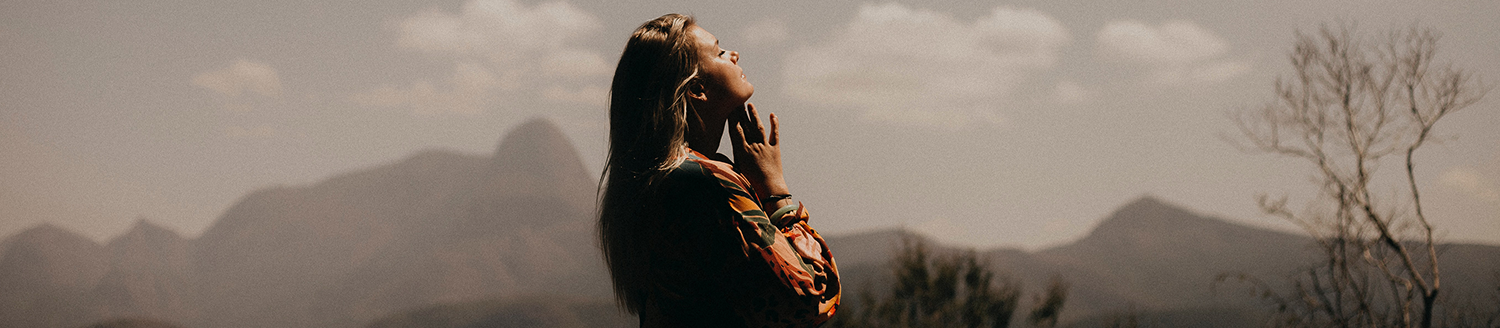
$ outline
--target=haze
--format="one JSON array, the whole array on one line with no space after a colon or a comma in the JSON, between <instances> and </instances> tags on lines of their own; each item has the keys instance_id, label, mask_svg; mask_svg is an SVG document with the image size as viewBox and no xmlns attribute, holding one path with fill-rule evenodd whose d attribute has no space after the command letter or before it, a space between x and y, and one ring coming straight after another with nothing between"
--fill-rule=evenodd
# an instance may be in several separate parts
<instances>
[{"instance_id":1,"label":"haze","mask_svg":"<svg viewBox=\"0 0 1500 328\"><path fill-rule=\"evenodd\" d=\"M491 0L397 1L14 1L0 2L0 237L46 221L105 241L141 218L196 237L243 195L260 188L314 183L332 175L392 162L431 147L488 155L506 132L532 117L547 117L565 130L591 173L600 171L606 142L605 91L620 49L633 27L666 12L691 13L740 59L757 92L751 101L782 118L788 181L796 197L809 205L824 236L904 226L959 245L1040 248L1077 239L1116 207L1147 194L1214 215L1262 226L1287 227L1255 210L1256 193L1308 195L1308 171L1299 162L1237 150L1230 111L1260 106L1270 99L1273 78L1290 72L1285 57L1295 30L1314 30L1322 23L1354 22L1367 33L1419 23L1443 32L1438 59L1472 71L1492 84L1500 79L1500 1L1007 1L648 2ZM1419 152L1419 178L1428 212L1447 240L1500 244L1500 94L1451 116L1437 128L1444 141Z\"/></svg>"}]
</instances>

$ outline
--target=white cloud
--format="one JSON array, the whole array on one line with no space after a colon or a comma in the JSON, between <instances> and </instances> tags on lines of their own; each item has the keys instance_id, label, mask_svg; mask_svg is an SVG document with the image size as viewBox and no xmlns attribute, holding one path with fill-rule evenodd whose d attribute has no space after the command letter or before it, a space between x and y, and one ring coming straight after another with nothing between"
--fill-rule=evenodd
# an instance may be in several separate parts
<instances>
[{"instance_id":1,"label":"white cloud","mask_svg":"<svg viewBox=\"0 0 1500 328\"><path fill-rule=\"evenodd\" d=\"M465 4L458 14L432 10L408 18L400 23L400 33L398 44L403 47L429 52L455 55L489 57L501 62L520 59L529 54L539 53L544 54L565 48L566 43L584 36L601 26L596 18L565 2L550 2L527 8L510 0L474 0Z\"/></svg>"},{"instance_id":2,"label":"white cloud","mask_svg":"<svg viewBox=\"0 0 1500 328\"><path fill-rule=\"evenodd\" d=\"M1128 20L1109 22L1098 34L1099 45L1108 52L1131 60L1178 63L1207 59L1224 54L1228 49L1227 43L1221 38L1209 31L1191 22L1185 21L1170 21L1158 26L1151 26L1141 22Z\"/></svg>"},{"instance_id":3,"label":"white cloud","mask_svg":"<svg viewBox=\"0 0 1500 328\"><path fill-rule=\"evenodd\" d=\"M787 40L789 36L788 26L782 20L771 18L763 18L747 27L741 31L741 35L747 44L754 45L760 45L776 43Z\"/></svg>"},{"instance_id":4,"label":"white cloud","mask_svg":"<svg viewBox=\"0 0 1500 328\"><path fill-rule=\"evenodd\" d=\"M192 78L191 83L195 86L211 90L231 98L239 98L247 93L272 98L280 98L282 90L282 84L276 70L268 65L260 62L244 59L238 59L227 67L198 74Z\"/></svg>"},{"instance_id":5,"label":"white cloud","mask_svg":"<svg viewBox=\"0 0 1500 328\"><path fill-rule=\"evenodd\" d=\"M1147 65L1152 70L1145 79L1151 82L1168 85L1209 84L1227 80L1248 72L1251 67L1244 61L1224 58L1229 49L1228 43L1216 34L1192 22L1179 20L1169 21L1156 26L1133 20L1108 22L1097 34L1096 41L1100 50L1098 55L1110 59Z\"/></svg>"},{"instance_id":6,"label":"white cloud","mask_svg":"<svg viewBox=\"0 0 1500 328\"><path fill-rule=\"evenodd\" d=\"M399 23L396 44L400 47L451 59L455 68L449 76L435 82L430 79L419 79L405 86L387 84L349 97L354 102L370 106L408 107L416 114L453 114L470 115L482 113L495 102L503 99L522 102L533 100L567 103L599 104L599 101L582 101L582 94L591 94L605 87L613 67L599 51L576 45L593 34L602 26L595 17L565 2L550 2L528 7L511 0L471 0L456 13L431 10L408 17ZM575 95L569 98L552 94Z\"/></svg>"},{"instance_id":7,"label":"white cloud","mask_svg":"<svg viewBox=\"0 0 1500 328\"><path fill-rule=\"evenodd\" d=\"M391 85L384 85L375 89L352 95L349 100L362 105L384 107L410 107L418 115L450 114L469 115L476 115L483 112L486 104L493 100L496 90L515 88L517 81L506 81L483 66L472 62L460 62L455 64L454 70L441 88L426 80L419 80L402 89Z\"/></svg>"},{"instance_id":8,"label":"white cloud","mask_svg":"<svg viewBox=\"0 0 1500 328\"><path fill-rule=\"evenodd\" d=\"M1486 202L1493 203L1500 203L1500 189L1497 189L1495 185L1486 180L1478 171L1467 167L1457 167L1446 170L1439 177L1441 185L1454 189Z\"/></svg>"},{"instance_id":9,"label":"white cloud","mask_svg":"<svg viewBox=\"0 0 1500 328\"><path fill-rule=\"evenodd\" d=\"M784 66L785 87L793 98L831 107L848 107L862 112L866 118L919 125L960 126L977 121L1000 122L996 109L1004 105L1013 87L1032 73L1053 66L1059 48L1071 41L1068 32L1056 19L1035 10L1000 7L973 22L960 21L945 13L909 8L900 4L864 5L856 17L829 40L794 50Z\"/></svg>"}]
</instances>

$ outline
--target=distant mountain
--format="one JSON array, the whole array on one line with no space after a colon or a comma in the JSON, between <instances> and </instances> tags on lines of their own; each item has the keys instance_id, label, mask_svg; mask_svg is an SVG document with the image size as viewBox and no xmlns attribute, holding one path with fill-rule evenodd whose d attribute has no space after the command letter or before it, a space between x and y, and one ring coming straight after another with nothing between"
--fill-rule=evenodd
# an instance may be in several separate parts
<instances>
[{"instance_id":1,"label":"distant mountain","mask_svg":"<svg viewBox=\"0 0 1500 328\"><path fill-rule=\"evenodd\" d=\"M197 241L196 264L203 280L200 295L215 295L204 300L203 319L188 325L206 327L350 327L398 310L440 302L459 301L522 293L546 293L600 297L608 288L604 270L593 246L592 220L593 186L575 151L552 123L535 119L517 128L506 136L491 159L444 152L424 152L392 165L339 176L310 187L272 189L253 194L232 208Z\"/></svg>"},{"instance_id":2,"label":"distant mountain","mask_svg":"<svg viewBox=\"0 0 1500 328\"><path fill-rule=\"evenodd\" d=\"M52 225L39 226L5 240L0 264L0 327L73 327L110 317L160 317L191 327L355 327L388 314L438 303L482 300L504 295L537 294L604 299L609 293L608 279L595 247L593 225L594 182L564 135L551 122L533 119L504 136L492 157L482 157L442 151L424 151L395 163L337 176L309 186L267 188L251 193L232 206L200 237L191 241L144 221L104 246Z\"/></svg>"},{"instance_id":3,"label":"distant mountain","mask_svg":"<svg viewBox=\"0 0 1500 328\"><path fill-rule=\"evenodd\" d=\"M105 247L109 254L110 269L89 292L91 300L89 307L97 311L97 316L107 318L139 316L144 317L190 319L196 315L190 294L195 283L189 255L190 241L172 231L141 219L127 232L110 241Z\"/></svg>"},{"instance_id":4,"label":"distant mountain","mask_svg":"<svg viewBox=\"0 0 1500 328\"><path fill-rule=\"evenodd\" d=\"M144 318L122 318L120 319L112 319L88 325L82 328L182 328L181 326L171 323L159 320Z\"/></svg>"},{"instance_id":5,"label":"distant mountain","mask_svg":"<svg viewBox=\"0 0 1500 328\"><path fill-rule=\"evenodd\" d=\"M108 254L105 248L83 236L49 224L44 224L13 235L4 242L5 249L0 250L0 322L0 327L68 327L86 324L92 312L87 306L90 288L104 276L108 266Z\"/></svg>"},{"instance_id":6,"label":"distant mountain","mask_svg":"<svg viewBox=\"0 0 1500 328\"><path fill-rule=\"evenodd\" d=\"M595 184L564 135L550 122L535 119L506 134L491 157L440 151L424 151L394 163L336 176L312 185L270 188L250 193L226 211L202 236L191 240L143 220L104 246L53 225L41 225L0 241L0 327L79 327L98 321L102 327L171 326L202 328L255 327L469 327L502 326L559 327L633 326L635 320L614 308L608 276L597 251L592 219ZM1038 292L1053 274L1073 285L1062 315L1065 325L1094 328L1133 313L1147 325L1241 327L1259 317L1264 305L1239 284L1213 285L1220 273L1247 273L1274 283L1317 259L1306 237L1239 225L1194 213L1147 196L1119 208L1082 239L1070 244L1033 252L999 248L977 252L994 268L1023 283L1026 294ZM827 238L840 268L847 310L860 306L860 292L884 293L893 278L887 263L904 240L924 241L938 252L961 252L909 231L885 230ZM1500 276L1500 246L1446 245L1442 248L1445 296L1477 299L1479 307L1496 307L1490 294Z\"/></svg>"},{"instance_id":7,"label":"distant mountain","mask_svg":"<svg viewBox=\"0 0 1500 328\"><path fill-rule=\"evenodd\" d=\"M1070 244L1033 252L1010 249L987 250L980 253L994 271L1003 273L1022 283L1025 294L1038 293L1054 274L1071 284L1062 322L1071 327L1098 327L1134 313L1145 327L1256 327L1267 306L1243 284L1231 282L1215 285L1216 276L1226 273L1245 273L1282 288L1284 279L1320 259L1308 237L1236 224L1194 213L1151 197L1144 197L1119 208L1086 236ZM844 276L844 289L856 292L868 286L877 295L886 291L893 277L885 265L904 239L923 241L940 253L960 250L934 243L930 238L909 232L896 230L828 238ZM1450 298L1466 302L1474 300L1479 308L1493 308L1500 281L1500 246L1450 244L1442 246L1444 287ZM860 306L857 296L847 305Z\"/></svg>"},{"instance_id":8,"label":"distant mountain","mask_svg":"<svg viewBox=\"0 0 1500 328\"><path fill-rule=\"evenodd\" d=\"M1196 214L1147 196L1121 207L1085 237L1074 243L1038 252L1033 256L1076 285L1076 300L1070 304L1079 314L1118 309L1124 304L1146 309L1169 309L1203 307L1242 307L1258 304L1258 300L1241 296L1240 285L1226 285L1216 294L1213 284L1217 275L1224 273L1245 273L1276 280L1317 258L1310 252L1311 240L1306 237L1244 226Z\"/></svg>"}]
</instances>

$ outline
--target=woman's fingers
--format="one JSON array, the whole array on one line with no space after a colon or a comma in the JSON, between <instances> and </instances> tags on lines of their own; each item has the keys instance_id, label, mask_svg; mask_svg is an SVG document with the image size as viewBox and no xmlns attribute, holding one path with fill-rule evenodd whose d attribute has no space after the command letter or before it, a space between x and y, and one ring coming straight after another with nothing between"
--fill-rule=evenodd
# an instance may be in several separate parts
<instances>
[{"instance_id":1,"label":"woman's fingers","mask_svg":"<svg viewBox=\"0 0 1500 328\"><path fill-rule=\"evenodd\" d=\"M750 125L756 118L754 113L752 104L747 103L746 105L742 106L741 114L743 118L739 123L740 128L749 129ZM761 134L759 131L751 130L752 133L744 135L746 143L758 143L761 139Z\"/></svg>"},{"instance_id":2,"label":"woman's fingers","mask_svg":"<svg viewBox=\"0 0 1500 328\"><path fill-rule=\"evenodd\" d=\"M744 132L740 124L739 120L733 120L737 122L731 122L732 130L729 134L731 139L732 145L736 150L741 149L746 145Z\"/></svg>"},{"instance_id":3,"label":"woman's fingers","mask_svg":"<svg viewBox=\"0 0 1500 328\"><path fill-rule=\"evenodd\" d=\"M779 145L779 122L774 113L769 115L771 127L768 132L765 127L760 121L755 106L751 103L746 103L743 110L731 116L731 123L735 129L730 133L731 141L737 145L748 145L754 143L766 143L772 146ZM745 132L750 129L749 133Z\"/></svg>"},{"instance_id":4,"label":"woman's fingers","mask_svg":"<svg viewBox=\"0 0 1500 328\"><path fill-rule=\"evenodd\" d=\"M771 127L770 134L768 140L768 145L775 146L779 144L779 126L777 118L775 114L771 113L769 117Z\"/></svg>"},{"instance_id":5,"label":"woman's fingers","mask_svg":"<svg viewBox=\"0 0 1500 328\"><path fill-rule=\"evenodd\" d=\"M757 142L766 142L765 128L762 124L759 119L758 113L752 103L747 103L746 105L747 109L751 122L753 122L756 133L757 138Z\"/></svg>"},{"instance_id":6,"label":"woman's fingers","mask_svg":"<svg viewBox=\"0 0 1500 328\"><path fill-rule=\"evenodd\" d=\"M748 101L745 105L745 110L750 122L753 122L759 125L758 112L757 112L753 103L748 103Z\"/></svg>"}]
</instances>

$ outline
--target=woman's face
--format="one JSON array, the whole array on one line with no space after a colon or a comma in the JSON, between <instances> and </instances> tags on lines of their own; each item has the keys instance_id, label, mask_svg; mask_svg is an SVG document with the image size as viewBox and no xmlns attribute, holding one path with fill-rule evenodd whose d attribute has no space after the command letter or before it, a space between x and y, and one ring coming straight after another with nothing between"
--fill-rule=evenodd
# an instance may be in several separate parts
<instances>
[{"instance_id":1,"label":"woman's face","mask_svg":"<svg viewBox=\"0 0 1500 328\"><path fill-rule=\"evenodd\" d=\"M707 31L695 25L690 28L696 39L700 58L700 68L699 73L702 78L707 105L719 110L725 110L723 114L727 115L727 110L742 107L754 91L754 87L746 78L741 67L737 65L738 53L722 49L719 45L716 37Z\"/></svg>"}]
</instances>

